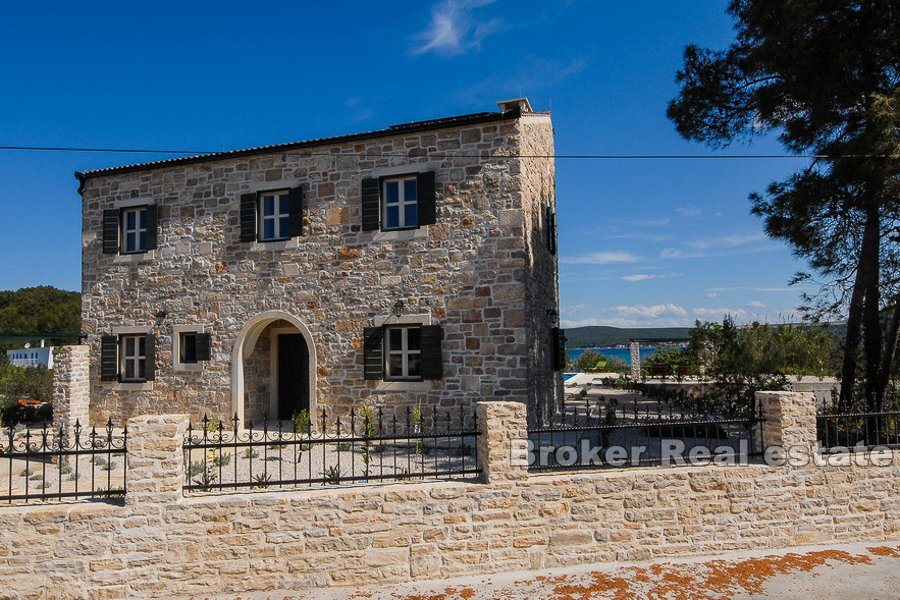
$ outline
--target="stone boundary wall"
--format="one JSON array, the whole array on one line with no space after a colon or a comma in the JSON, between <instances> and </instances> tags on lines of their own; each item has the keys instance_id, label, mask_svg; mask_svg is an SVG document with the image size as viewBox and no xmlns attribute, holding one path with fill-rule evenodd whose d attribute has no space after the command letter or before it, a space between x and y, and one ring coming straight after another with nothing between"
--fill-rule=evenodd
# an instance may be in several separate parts
<instances>
[{"instance_id":1,"label":"stone boundary wall","mask_svg":"<svg viewBox=\"0 0 900 600\"><path fill-rule=\"evenodd\" d=\"M488 480L482 483L452 482L398 484L288 492L267 492L184 498L180 492L185 415L142 417L129 421L128 497L124 506L94 503L0 508L0 598L168 598L320 586L363 585L615 560L840 541L900 539L900 458L885 468L852 464L797 467L764 466L645 468L528 476L521 457L526 414L519 403L485 402L478 408L484 435L479 444L479 460ZM815 437L810 425L811 394L779 393L760 397L769 416L765 430L787 442L804 443Z\"/></svg>"},{"instance_id":2,"label":"stone boundary wall","mask_svg":"<svg viewBox=\"0 0 900 600\"><path fill-rule=\"evenodd\" d=\"M55 352L53 375L53 392L52 401L54 421L54 428L70 431L77 421L83 426L88 428L91 424L89 415L90 405L89 356L90 347L86 345L65 345L57 348Z\"/></svg>"}]
</instances>

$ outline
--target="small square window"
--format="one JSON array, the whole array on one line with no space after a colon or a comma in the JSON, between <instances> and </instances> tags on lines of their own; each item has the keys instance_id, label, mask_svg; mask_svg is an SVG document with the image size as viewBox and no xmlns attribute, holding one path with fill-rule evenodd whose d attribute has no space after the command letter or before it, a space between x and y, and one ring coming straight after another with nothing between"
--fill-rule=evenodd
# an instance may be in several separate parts
<instances>
[{"instance_id":1,"label":"small square window","mask_svg":"<svg viewBox=\"0 0 900 600\"><path fill-rule=\"evenodd\" d=\"M198 362L197 355L197 332L183 332L179 334L179 362L183 364L194 364Z\"/></svg>"},{"instance_id":2,"label":"small square window","mask_svg":"<svg viewBox=\"0 0 900 600\"><path fill-rule=\"evenodd\" d=\"M384 179L382 192L383 204L383 229L406 229L418 227L418 187L416 175L405 177Z\"/></svg>"},{"instance_id":3,"label":"small square window","mask_svg":"<svg viewBox=\"0 0 900 600\"><path fill-rule=\"evenodd\" d=\"M260 193L258 213L259 213L259 235L260 241L275 241L290 239L289 193L286 189L282 191L265 192Z\"/></svg>"},{"instance_id":4,"label":"small square window","mask_svg":"<svg viewBox=\"0 0 900 600\"><path fill-rule=\"evenodd\" d=\"M121 222L122 238L121 251L124 253L142 253L147 251L147 206L128 208L122 211Z\"/></svg>"},{"instance_id":5,"label":"small square window","mask_svg":"<svg viewBox=\"0 0 900 600\"><path fill-rule=\"evenodd\" d=\"M402 327L385 327L385 380L393 380L418 381L422 379L421 362L421 326L406 326Z\"/></svg>"}]
</instances>

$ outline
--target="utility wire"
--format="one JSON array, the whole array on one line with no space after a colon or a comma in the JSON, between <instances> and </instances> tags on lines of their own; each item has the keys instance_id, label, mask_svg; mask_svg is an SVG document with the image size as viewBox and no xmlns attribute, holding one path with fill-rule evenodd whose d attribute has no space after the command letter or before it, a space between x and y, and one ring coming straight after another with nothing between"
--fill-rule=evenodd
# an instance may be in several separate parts
<instances>
[{"instance_id":1,"label":"utility wire","mask_svg":"<svg viewBox=\"0 0 900 600\"><path fill-rule=\"evenodd\" d=\"M821 154L683 154L563 154L545 155L503 154L486 156L479 153L458 153L438 151L430 155L450 158L531 159L590 160L693 160L710 159L714 160L759 159L800 159L887 158L886 154L854 154L837 156ZM50 152L161 154L176 154L198 156L216 154L229 155L233 151L149 149L38 146L22 146L0 145L0 151L27 151ZM302 151L280 151L271 147L271 154L338 157L357 156L365 158L383 156L407 157L408 153L399 152L357 153L308 152ZM266 147L250 148L263 152L270 149Z\"/></svg>"}]
</instances>

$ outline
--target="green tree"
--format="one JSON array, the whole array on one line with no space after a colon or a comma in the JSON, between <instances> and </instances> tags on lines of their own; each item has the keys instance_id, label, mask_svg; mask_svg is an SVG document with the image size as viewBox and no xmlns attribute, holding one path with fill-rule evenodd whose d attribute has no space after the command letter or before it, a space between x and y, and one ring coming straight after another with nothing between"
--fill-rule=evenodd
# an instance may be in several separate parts
<instances>
[{"instance_id":1,"label":"green tree","mask_svg":"<svg viewBox=\"0 0 900 600\"><path fill-rule=\"evenodd\" d=\"M49 286L39 286L11 291L0 291L0 333L17 334L46 333L77 333L81 331L81 301L79 293L62 290Z\"/></svg>"},{"instance_id":2,"label":"green tree","mask_svg":"<svg viewBox=\"0 0 900 600\"><path fill-rule=\"evenodd\" d=\"M789 153L817 156L805 169L769 186L765 194L752 194L753 212L765 220L768 235L788 242L824 280L819 303L808 307L812 317L846 312L847 324L842 370L842 395L849 398L856 375L859 344L864 342L866 399L873 409L881 405L890 365L896 349L898 326L882 338L883 291L894 286L895 277L883 268L897 261L884 259L886 254L895 256L900 208L897 201L900 152L898 145L898 58L900 54L900 5L894 0L733 0L728 9L736 23L736 38L729 48L720 52L691 45L684 50L684 67L677 75L680 91L667 110L681 136L720 148L738 139L775 132ZM893 297L889 304L900 305Z\"/></svg>"},{"instance_id":3,"label":"green tree","mask_svg":"<svg viewBox=\"0 0 900 600\"><path fill-rule=\"evenodd\" d=\"M628 369L626 364L622 360L615 358L608 358L601 353L589 350L585 350L575 361L570 361L570 370L581 372L624 372Z\"/></svg>"}]
</instances>

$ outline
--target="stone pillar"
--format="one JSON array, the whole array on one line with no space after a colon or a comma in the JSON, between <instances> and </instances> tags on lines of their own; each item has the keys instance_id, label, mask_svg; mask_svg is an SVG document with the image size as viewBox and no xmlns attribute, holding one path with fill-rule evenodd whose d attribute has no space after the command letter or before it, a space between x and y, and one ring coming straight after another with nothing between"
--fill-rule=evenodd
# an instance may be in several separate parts
<instances>
[{"instance_id":1,"label":"stone pillar","mask_svg":"<svg viewBox=\"0 0 900 600\"><path fill-rule=\"evenodd\" d=\"M70 432L77 420L83 427L88 427L90 423L89 345L71 345L54 348L53 391L52 401L54 428Z\"/></svg>"},{"instance_id":2,"label":"stone pillar","mask_svg":"<svg viewBox=\"0 0 900 600\"><path fill-rule=\"evenodd\" d=\"M135 505L155 504L162 505L176 502L182 498L182 490L184 479L184 463L183 442L189 423L189 414L175 414L173 415L146 415L132 418L127 421L127 483L126 504Z\"/></svg>"},{"instance_id":3,"label":"stone pillar","mask_svg":"<svg viewBox=\"0 0 900 600\"><path fill-rule=\"evenodd\" d=\"M757 428L757 432L761 431L764 447L779 446L785 449L793 447L803 447L811 454L817 448L817 413L815 397L811 392L768 391L755 393L765 420Z\"/></svg>"},{"instance_id":4,"label":"stone pillar","mask_svg":"<svg viewBox=\"0 0 900 600\"><path fill-rule=\"evenodd\" d=\"M476 403L476 413L481 434L477 440L478 465L482 470L482 478L485 483L520 480L527 477L528 459L527 409L525 403L510 401L484 401Z\"/></svg>"},{"instance_id":5,"label":"stone pillar","mask_svg":"<svg viewBox=\"0 0 900 600\"><path fill-rule=\"evenodd\" d=\"M632 340L630 343L630 360L631 374L632 378L636 379L640 378L641 372L640 343L637 341Z\"/></svg>"}]
</instances>

